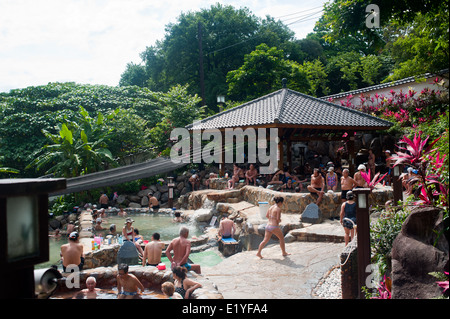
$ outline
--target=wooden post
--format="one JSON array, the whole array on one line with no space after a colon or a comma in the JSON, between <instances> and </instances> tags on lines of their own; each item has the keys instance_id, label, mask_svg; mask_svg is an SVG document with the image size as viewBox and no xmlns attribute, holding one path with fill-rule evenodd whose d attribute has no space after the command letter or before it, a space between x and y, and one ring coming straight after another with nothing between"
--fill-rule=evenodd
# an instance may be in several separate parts
<instances>
[{"instance_id":1,"label":"wooden post","mask_svg":"<svg viewBox=\"0 0 450 319\"><path fill-rule=\"evenodd\" d=\"M356 212L357 235L358 273L358 293L359 299L365 299L361 289L365 284L367 276L366 269L371 263L370 234L369 209L369 199L368 197L371 191L369 188L362 188L358 189L354 189L355 199L357 205Z\"/></svg>"},{"instance_id":2,"label":"wooden post","mask_svg":"<svg viewBox=\"0 0 450 319\"><path fill-rule=\"evenodd\" d=\"M403 165L398 165L393 168L392 169L393 178L392 179L393 192L394 200L394 205L397 205L398 201L403 201L403 190L402 181L400 178L401 173L403 169Z\"/></svg>"},{"instance_id":3,"label":"wooden post","mask_svg":"<svg viewBox=\"0 0 450 319\"><path fill-rule=\"evenodd\" d=\"M348 141L347 142L348 160L349 166L349 172L352 177L355 173L355 156L356 158L355 149L355 141L354 132L350 132L350 137Z\"/></svg>"},{"instance_id":4,"label":"wooden post","mask_svg":"<svg viewBox=\"0 0 450 319\"><path fill-rule=\"evenodd\" d=\"M287 161L289 172L292 173L292 168L293 170L292 163L292 153L291 148L292 144L290 139L288 136L287 141Z\"/></svg>"},{"instance_id":5,"label":"wooden post","mask_svg":"<svg viewBox=\"0 0 450 319\"><path fill-rule=\"evenodd\" d=\"M278 154L279 158L278 159L278 169L282 170L283 168L283 160L284 156L283 145L283 128L278 128L278 136L279 140L278 147Z\"/></svg>"},{"instance_id":6,"label":"wooden post","mask_svg":"<svg viewBox=\"0 0 450 319\"><path fill-rule=\"evenodd\" d=\"M221 132L221 137L222 141L221 146L221 159L219 165L219 175L220 177L224 177L225 173L225 133L223 129Z\"/></svg>"}]
</instances>

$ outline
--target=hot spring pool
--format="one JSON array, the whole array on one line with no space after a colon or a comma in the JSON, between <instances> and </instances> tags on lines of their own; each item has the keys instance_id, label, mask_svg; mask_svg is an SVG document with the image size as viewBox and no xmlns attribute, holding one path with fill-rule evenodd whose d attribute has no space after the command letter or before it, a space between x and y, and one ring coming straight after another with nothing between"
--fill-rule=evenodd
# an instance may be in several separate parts
<instances>
[{"instance_id":1,"label":"hot spring pool","mask_svg":"<svg viewBox=\"0 0 450 319\"><path fill-rule=\"evenodd\" d=\"M151 240L152 234L156 232L160 234L160 241L169 241L179 236L179 230L181 226L186 226L189 230L189 238L196 236L201 236L204 232L194 224L190 223L179 223L173 222L173 218L171 215L159 213L141 213L139 214L131 214L127 216L134 220L133 225L134 228L139 230L139 234L146 240ZM103 219L102 227L107 229L104 231L96 231L95 233L104 237L108 234L108 231L111 224L116 224L117 233L121 234L123 227L125 223L126 217L116 216L109 216Z\"/></svg>"},{"instance_id":2,"label":"hot spring pool","mask_svg":"<svg viewBox=\"0 0 450 319\"><path fill-rule=\"evenodd\" d=\"M88 295L84 294L79 291L75 292L69 292L59 293L51 296L50 299L117 299L117 289L118 288L114 287L110 289L100 288L95 295ZM167 299L167 297L160 291L150 289L146 288L141 294L135 297L135 299Z\"/></svg>"},{"instance_id":3,"label":"hot spring pool","mask_svg":"<svg viewBox=\"0 0 450 319\"><path fill-rule=\"evenodd\" d=\"M143 236L144 240L151 240L152 233L159 232L161 241L169 241L179 236L179 230L181 226L186 226L189 230L189 238L196 236L198 237L202 235L204 231L192 223L179 223L173 222L173 216L163 213L140 213L136 214L129 214L127 217L134 219L133 227L139 229L139 234ZM68 241L66 236L64 235L57 238L49 237L49 261L35 266L36 269L43 268L47 268L53 265L60 265L60 247ZM117 234L121 234L126 218L112 214L103 219L102 226L106 230L94 232L98 236L105 237L109 232L109 228L111 224L116 224Z\"/></svg>"}]
</instances>

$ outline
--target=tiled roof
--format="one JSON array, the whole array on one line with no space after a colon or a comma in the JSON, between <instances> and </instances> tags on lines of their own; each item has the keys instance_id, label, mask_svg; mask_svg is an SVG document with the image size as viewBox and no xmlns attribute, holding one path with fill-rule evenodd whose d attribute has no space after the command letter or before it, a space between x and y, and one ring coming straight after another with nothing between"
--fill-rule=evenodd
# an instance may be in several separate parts
<instances>
[{"instance_id":1,"label":"tiled roof","mask_svg":"<svg viewBox=\"0 0 450 319\"><path fill-rule=\"evenodd\" d=\"M320 127L330 129L352 128L356 130L375 129L386 129L393 125L392 123L367 114L304 94L288 89L284 88L282 89L204 119L197 123L195 129L217 129L238 127L261 126L273 124L283 124L284 126L301 127ZM192 124L185 127L192 131L193 126Z\"/></svg>"},{"instance_id":2,"label":"tiled roof","mask_svg":"<svg viewBox=\"0 0 450 319\"><path fill-rule=\"evenodd\" d=\"M442 76L444 74L448 74L448 68L435 73L427 73L417 76L412 76L391 82L383 83L371 86L350 91L338 93L330 95L319 98L325 100L331 99L335 99L352 95L354 96L363 93L382 89L392 87L409 83L415 82L417 78L424 78L426 79L438 76Z\"/></svg>"}]
</instances>

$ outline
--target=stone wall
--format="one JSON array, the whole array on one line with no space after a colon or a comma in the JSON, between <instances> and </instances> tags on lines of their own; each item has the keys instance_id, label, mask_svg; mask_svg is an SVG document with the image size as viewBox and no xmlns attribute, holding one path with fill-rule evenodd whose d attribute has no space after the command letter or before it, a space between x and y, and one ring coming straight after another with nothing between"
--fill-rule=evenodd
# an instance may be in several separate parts
<instances>
[{"instance_id":1,"label":"stone wall","mask_svg":"<svg viewBox=\"0 0 450 319\"><path fill-rule=\"evenodd\" d=\"M289 214L302 214L308 204L315 203L317 198L309 193L288 193L276 191L260 187L248 186L244 186L239 189L229 190L207 190L192 192L179 198L178 204L181 208L193 210L200 209L208 198L217 202L234 202L245 201L258 207L258 202L268 202L272 205L274 196L280 196L284 198L284 204L282 209L282 213ZM341 192L326 192L319 206L323 218L339 217L341 205ZM387 201L393 199L393 192L391 187L375 188L369 196L369 202L371 206L384 206Z\"/></svg>"},{"instance_id":2,"label":"stone wall","mask_svg":"<svg viewBox=\"0 0 450 319\"><path fill-rule=\"evenodd\" d=\"M148 196L151 195L157 198L161 205L167 204L169 198L168 193L169 188L167 183L168 179L167 178L162 182L150 186L145 189L133 194L119 194L119 197L116 202L109 201L111 206L119 206L131 208L135 208L148 207ZM190 192L192 190L188 184L189 178L193 175L190 171L186 171L175 177L174 198L175 199ZM212 172L217 173L218 169L213 166L209 171L203 170L197 173L200 179L200 189L206 189L205 182L209 177L209 173Z\"/></svg>"}]
</instances>

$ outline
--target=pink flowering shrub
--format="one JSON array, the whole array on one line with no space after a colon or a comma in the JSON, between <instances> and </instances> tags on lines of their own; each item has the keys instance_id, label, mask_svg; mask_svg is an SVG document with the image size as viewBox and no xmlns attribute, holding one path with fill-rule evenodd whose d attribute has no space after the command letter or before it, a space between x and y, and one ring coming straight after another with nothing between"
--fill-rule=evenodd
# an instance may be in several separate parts
<instances>
[{"instance_id":1,"label":"pink flowering shrub","mask_svg":"<svg viewBox=\"0 0 450 319\"><path fill-rule=\"evenodd\" d=\"M354 95L350 95L340 102L342 106L351 108L380 117L397 124L401 127L410 127L414 128L421 124L434 121L441 115L448 113L448 95L445 90L433 90L426 88L419 92L409 89L408 92L390 90L387 95L376 93L368 96L363 94L359 95L359 106L355 106L353 102ZM431 84L435 84L439 85L439 80L437 77Z\"/></svg>"}]
</instances>

